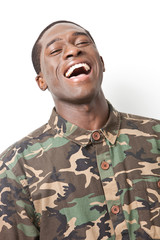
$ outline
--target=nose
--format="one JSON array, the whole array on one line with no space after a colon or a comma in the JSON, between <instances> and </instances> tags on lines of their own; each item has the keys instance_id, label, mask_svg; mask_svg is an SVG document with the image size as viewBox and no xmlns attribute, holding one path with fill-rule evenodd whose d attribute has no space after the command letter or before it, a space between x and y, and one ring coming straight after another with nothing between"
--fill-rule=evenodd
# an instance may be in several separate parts
<instances>
[{"instance_id":1,"label":"nose","mask_svg":"<svg viewBox=\"0 0 160 240\"><path fill-rule=\"evenodd\" d=\"M68 44L65 49L64 52L63 58L66 59L73 57L76 57L80 55L82 51L76 46L72 44Z\"/></svg>"}]
</instances>

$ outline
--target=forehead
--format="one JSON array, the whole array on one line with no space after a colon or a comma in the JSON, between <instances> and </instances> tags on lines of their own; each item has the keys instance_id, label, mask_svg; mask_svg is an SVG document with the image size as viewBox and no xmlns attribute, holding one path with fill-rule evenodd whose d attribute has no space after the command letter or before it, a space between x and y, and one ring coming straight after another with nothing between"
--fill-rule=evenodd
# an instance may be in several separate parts
<instances>
[{"instance_id":1,"label":"forehead","mask_svg":"<svg viewBox=\"0 0 160 240\"><path fill-rule=\"evenodd\" d=\"M42 45L55 38L66 36L71 33L72 34L74 32L82 32L86 33L85 29L82 28L74 24L70 23L59 23L55 25L50 28L45 32L40 41L40 42Z\"/></svg>"}]
</instances>

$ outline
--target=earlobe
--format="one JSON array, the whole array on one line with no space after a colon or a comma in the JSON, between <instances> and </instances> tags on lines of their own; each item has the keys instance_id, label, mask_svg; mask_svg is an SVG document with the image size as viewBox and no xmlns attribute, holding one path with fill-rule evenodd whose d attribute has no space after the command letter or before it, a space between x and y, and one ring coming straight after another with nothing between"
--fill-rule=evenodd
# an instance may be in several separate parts
<instances>
[{"instance_id":1,"label":"earlobe","mask_svg":"<svg viewBox=\"0 0 160 240\"><path fill-rule=\"evenodd\" d=\"M105 66L102 56L100 56L103 68L103 72L105 72Z\"/></svg>"},{"instance_id":2,"label":"earlobe","mask_svg":"<svg viewBox=\"0 0 160 240\"><path fill-rule=\"evenodd\" d=\"M39 75L37 75L35 79L39 87L42 91L45 91L48 87L46 82L42 76L41 75L40 73Z\"/></svg>"}]
</instances>

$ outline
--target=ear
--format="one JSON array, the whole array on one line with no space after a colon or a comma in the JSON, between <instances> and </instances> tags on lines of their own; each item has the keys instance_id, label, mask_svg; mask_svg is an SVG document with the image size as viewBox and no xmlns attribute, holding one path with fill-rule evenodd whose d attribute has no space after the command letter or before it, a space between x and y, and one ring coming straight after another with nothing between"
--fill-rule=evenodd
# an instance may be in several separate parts
<instances>
[{"instance_id":1,"label":"ear","mask_svg":"<svg viewBox=\"0 0 160 240\"><path fill-rule=\"evenodd\" d=\"M103 68L103 72L105 72L105 66L102 56L100 56L100 57L102 64Z\"/></svg>"},{"instance_id":2,"label":"ear","mask_svg":"<svg viewBox=\"0 0 160 240\"><path fill-rule=\"evenodd\" d=\"M37 75L35 79L39 87L42 91L45 91L48 87L48 86L46 82L43 77L42 73L41 73Z\"/></svg>"}]
</instances>

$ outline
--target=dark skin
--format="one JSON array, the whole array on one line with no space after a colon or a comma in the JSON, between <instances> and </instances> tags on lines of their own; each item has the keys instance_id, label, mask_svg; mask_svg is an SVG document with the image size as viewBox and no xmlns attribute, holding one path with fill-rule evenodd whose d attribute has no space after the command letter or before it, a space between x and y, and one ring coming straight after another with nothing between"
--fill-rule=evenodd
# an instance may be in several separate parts
<instances>
[{"instance_id":1,"label":"dark skin","mask_svg":"<svg viewBox=\"0 0 160 240\"><path fill-rule=\"evenodd\" d=\"M84 29L73 24L67 23L59 23L52 27L45 33L40 41L42 48L40 59L41 67L41 71L36 78L36 80L41 90L45 90L48 88L52 95L55 105L57 113L70 122L78 126L87 130L94 130L102 128L105 124L108 118L108 105L101 88L103 73L105 70L103 60L98 51L94 43L86 33ZM90 68L89 72L85 73L80 73L76 76L66 77L66 73L70 67L82 63L87 64Z\"/></svg>"}]
</instances>

